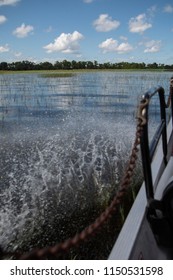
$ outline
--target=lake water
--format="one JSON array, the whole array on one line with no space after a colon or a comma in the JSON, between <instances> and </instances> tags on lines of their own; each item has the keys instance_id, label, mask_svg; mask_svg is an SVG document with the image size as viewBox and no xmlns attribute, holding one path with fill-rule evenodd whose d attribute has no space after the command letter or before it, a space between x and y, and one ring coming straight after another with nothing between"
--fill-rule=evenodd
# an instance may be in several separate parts
<instances>
[{"instance_id":1,"label":"lake water","mask_svg":"<svg viewBox=\"0 0 173 280\"><path fill-rule=\"evenodd\" d=\"M136 122L135 118L137 105L142 94L150 88L160 85L164 87L167 96L169 92L169 81L172 73L156 72L118 72L107 71L76 74L72 77L50 78L43 77L38 74L18 74L0 75L0 246L6 250L11 250L52 244L68 237L68 231L65 225L70 221L70 225L74 232L85 224L79 219L79 224L73 224L73 218L78 212L86 213L91 209L105 206L114 192L123 173L124 167L128 159L134 136ZM156 101L151 108L155 120L158 115L158 105Z\"/></svg>"}]
</instances>

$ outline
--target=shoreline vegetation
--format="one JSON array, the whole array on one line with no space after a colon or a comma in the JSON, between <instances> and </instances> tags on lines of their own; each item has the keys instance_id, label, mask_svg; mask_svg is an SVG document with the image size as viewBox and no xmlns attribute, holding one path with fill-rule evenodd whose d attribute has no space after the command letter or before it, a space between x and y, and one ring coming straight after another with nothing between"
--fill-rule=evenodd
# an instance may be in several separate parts
<instances>
[{"instance_id":1,"label":"shoreline vegetation","mask_svg":"<svg viewBox=\"0 0 173 280\"><path fill-rule=\"evenodd\" d=\"M58 76L58 72L60 77L71 76L75 73L80 73L94 71L103 71L108 70L112 71L117 70L124 71L173 71L173 64L171 65L159 64L155 62L153 63L147 64L143 62L141 63L129 62L109 63L111 62L99 63L96 61L76 61L72 60L72 61L65 60L61 61L57 61L53 64L47 61L46 62L36 63L27 60L25 61L19 61L10 63L4 62L0 62L0 74L12 73L17 72L32 73L43 73L43 76L49 72L50 76L54 77Z\"/></svg>"},{"instance_id":2,"label":"shoreline vegetation","mask_svg":"<svg viewBox=\"0 0 173 280\"><path fill-rule=\"evenodd\" d=\"M173 70L155 69L72 69L68 70L14 70L16 71L8 70L0 70L0 76L3 75L9 75L28 74L37 74L42 78L68 78L73 77L77 75L88 73L101 72L119 72L173 72Z\"/></svg>"}]
</instances>

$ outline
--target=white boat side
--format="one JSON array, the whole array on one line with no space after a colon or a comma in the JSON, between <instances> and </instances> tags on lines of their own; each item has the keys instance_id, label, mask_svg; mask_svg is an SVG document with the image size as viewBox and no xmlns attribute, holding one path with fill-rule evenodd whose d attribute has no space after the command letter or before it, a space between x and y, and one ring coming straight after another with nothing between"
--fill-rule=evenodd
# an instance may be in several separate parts
<instances>
[{"instance_id":1,"label":"white boat side","mask_svg":"<svg viewBox=\"0 0 173 280\"><path fill-rule=\"evenodd\" d=\"M157 244L155 237L152 231L149 223L146 217L147 197L146 198L145 181L141 187L141 188L129 213L113 248L109 256L108 260L117 260L140 259L171 259L171 252L169 248L162 247ZM164 191L170 180L173 180L173 158L170 152L166 168L163 167L163 162L162 141L160 140L151 165L152 172L153 184L155 190L154 199L161 199ZM171 145L171 147L168 147L170 151L172 151L172 141L170 141L172 134L172 119L170 119L167 128L167 133L168 145Z\"/></svg>"}]
</instances>

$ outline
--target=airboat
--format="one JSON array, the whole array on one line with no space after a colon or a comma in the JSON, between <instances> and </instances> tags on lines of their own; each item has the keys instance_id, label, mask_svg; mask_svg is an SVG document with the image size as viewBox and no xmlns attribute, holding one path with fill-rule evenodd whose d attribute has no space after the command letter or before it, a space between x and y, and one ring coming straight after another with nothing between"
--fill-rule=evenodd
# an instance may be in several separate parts
<instances>
[{"instance_id":1,"label":"airboat","mask_svg":"<svg viewBox=\"0 0 173 280\"><path fill-rule=\"evenodd\" d=\"M139 259L154 260L160 260L173 259L173 77L171 78L170 87L169 101L166 105L165 98L165 94L164 89L160 86L147 92L147 93L142 96L139 108L139 114L138 116L142 123L143 129L140 138L140 145L144 179L143 183L131 209L121 230L114 246L109 256L109 260L135 260ZM153 139L149 142L149 120L149 110L150 102L154 95L159 98L160 116L159 124L154 135ZM167 120L167 109L170 113L169 120Z\"/></svg>"}]
</instances>

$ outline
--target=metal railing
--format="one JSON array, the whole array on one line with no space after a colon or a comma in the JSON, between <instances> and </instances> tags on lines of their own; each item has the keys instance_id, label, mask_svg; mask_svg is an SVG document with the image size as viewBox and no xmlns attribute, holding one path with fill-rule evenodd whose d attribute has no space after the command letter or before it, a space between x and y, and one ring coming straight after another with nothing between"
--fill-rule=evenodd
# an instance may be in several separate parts
<instances>
[{"instance_id":1,"label":"metal railing","mask_svg":"<svg viewBox=\"0 0 173 280\"><path fill-rule=\"evenodd\" d=\"M166 167L167 161L167 140L166 117L166 109L168 106L165 101L165 92L163 88L159 86L159 87L153 89L147 92L142 96L141 103L141 108L142 108L140 113L145 120L145 122L143 125L143 132L141 136L141 151L143 170L145 182L146 192L146 194L148 201L154 199L154 192L153 183L152 172L151 163L155 153L159 141L162 137L162 139L163 161ZM150 144L149 142L148 123L148 115L150 101L152 97L158 93L160 105L160 122L152 140ZM170 96L171 98L171 105L172 103L172 96ZM173 109L172 112L173 114Z\"/></svg>"}]
</instances>

